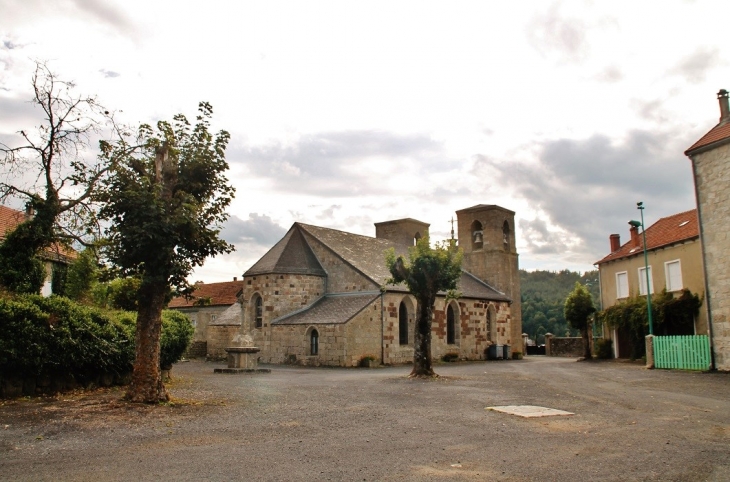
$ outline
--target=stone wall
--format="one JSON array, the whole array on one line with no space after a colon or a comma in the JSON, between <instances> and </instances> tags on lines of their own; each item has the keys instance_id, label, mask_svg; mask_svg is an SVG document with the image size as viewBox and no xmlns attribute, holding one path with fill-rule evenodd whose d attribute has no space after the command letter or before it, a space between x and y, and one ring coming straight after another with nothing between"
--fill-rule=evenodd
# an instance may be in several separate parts
<instances>
[{"instance_id":1,"label":"stone wall","mask_svg":"<svg viewBox=\"0 0 730 482\"><path fill-rule=\"evenodd\" d=\"M194 327L193 341L206 341L208 337L207 332L208 325L215 322L218 316L230 307L230 305L218 305L214 306L204 306L200 307L196 306L187 307L171 308L180 311L187 315Z\"/></svg>"},{"instance_id":2,"label":"stone wall","mask_svg":"<svg viewBox=\"0 0 730 482\"><path fill-rule=\"evenodd\" d=\"M584 350L584 345L582 337L546 337L546 354L550 356L565 357L572 357L579 358L583 356Z\"/></svg>"},{"instance_id":3,"label":"stone wall","mask_svg":"<svg viewBox=\"0 0 730 482\"><path fill-rule=\"evenodd\" d=\"M456 344L447 344L447 305L444 298L438 298L435 306L432 333L432 355L434 359L439 359L447 353L458 353L460 359L477 360L486 359L486 351L491 342L502 345L512 343L510 326L511 318L509 305L505 302L490 302L483 300L462 299L450 301L455 310L459 324L456 330ZM487 309L490 304L496 309L496 339L491 341L487 328Z\"/></svg>"},{"instance_id":4,"label":"stone wall","mask_svg":"<svg viewBox=\"0 0 730 482\"><path fill-rule=\"evenodd\" d=\"M381 308L381 298L379 297L352 319L344 325L346 336L346 351L343 352L344 361L343 366L358 366L362 358L366 356L373 356L379 365L382 361L381 356L382 337Z\"/></svg>"},{"instance_id":5,"label":"stone wall","mask_svg":"<svg viewBox=\"0 0 730 482\"><path fill-rule=\"evenodd\" d=\"M207 352L206 357L212 360L223 360L227 359L227 355L225 348L229 347L235 335L240 332L241 324L219 324L221 325L211 324L208 328Z\"/></svg>"},{"instance_id":6,"label":"stone wall","mask_svg":"<svg viewBox=\"0 0 730 482\"><path fill-rule=\"evenodd\" d=\"M192 341L186 351L184 355L187 358L198 358L207 356L207 341Z\"/></svg>"},{"instance_id":7,"label":"stone wall","mask_svg":"<svg viewBox=\"0 0 730 482\"><path fill-rule=\"evenodd\" d=\"M698 208L700 216L700 227L708 289L707 297L712 327L712 338L716 367L720 370L730 370L730 188L730 143L692 156Z\"/></svg>"},{"instance_id":8,"label":"stone wall","mask_svg":"<svg viewBox=\"0 0 730 482\"><path fill-rule=\"evenodd\" d=\"M463 299L450 301L455 311L457 323L454 344L447 343L447 305L444 297L438 297L436 302L433 314L431 351L433 360L438 360L448 353L456 353L459 359L476 360L486 359L486 348L493 342L499 344L510 344L510 308L507 302L497 303L481 300ZM415 319L417 315L415 311L416 303L412 295L405 294L387 293L385 298L384 343L384 364L394 364L411 363L413 359L413 339ZM399 306L403 300L407 305L409 317L409 342L406 346L399 343ZM487 310L490 305L495 308L496 339L491 341L487 326ZM514 349L521 352L521 338Z\"/></svg>"},{"instance_id":9,"label":"stone wall","mask_svg":"<svg viewBox=\"0 0 730 482\"><path fill-rule=\"evenodd\" d=\"M417 304L415 299L412 295L405 293L386 293L384 299L383 348L383 363L388 364L401 364L412 363L414 351L413 344ZM399 311L401 302L405 303L408 316L408 344L400 345L399 324Z\"/></svg>"},{"instance_id":10,"label":"stone wall","mask_svg":"<svg viewBox=\"0 0 730 482\"><path fill-rule=\"evenodd\" d=\"M272 335L271 322L280 317L306 307L324 295L325 279L320 276L288 274L270 274L245 277L245 284L241 298L243 312L243 332L252 334L255 345L262 349L262 356L268 354L272 348L271 339ZM255 295L261 296L263 301L262 327L255 327L255 315L252 301Z\"/></svg>"}]
</instances>

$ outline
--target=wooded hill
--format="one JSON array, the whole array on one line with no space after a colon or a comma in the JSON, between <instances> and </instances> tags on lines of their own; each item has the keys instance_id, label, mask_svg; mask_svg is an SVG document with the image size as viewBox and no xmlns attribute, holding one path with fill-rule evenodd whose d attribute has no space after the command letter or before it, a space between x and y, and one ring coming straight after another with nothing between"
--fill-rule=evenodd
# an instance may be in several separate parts
<instances>
[{"instance_id":1,"label":"wooded hill","mask_svg":"<svg viewBox=\"0 0 730 482\"><path fill-rule=\"evenodd\" d=\"M595 306L599 308L599 295L598 270L583 273L564 270L558 272L546 271L529 271L520 270L523 333L527 333L531 339L536 340L538 344L544 343L544 333L551 333L557 336L565 336L567 332L572 336L579 336L578 332L569 328L565 320L563 309L565 300L574 287L576 281L587 286L592 295Z\"/></svg>"}]
</instances>

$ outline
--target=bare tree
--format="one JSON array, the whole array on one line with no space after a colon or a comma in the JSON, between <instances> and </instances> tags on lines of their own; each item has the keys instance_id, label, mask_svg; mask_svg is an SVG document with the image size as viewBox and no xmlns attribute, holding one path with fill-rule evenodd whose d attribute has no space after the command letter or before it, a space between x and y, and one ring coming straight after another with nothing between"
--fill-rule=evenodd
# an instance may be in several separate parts
<instances>
[{"instance_id":1,"label":"bare tree","mask_svg":"<svg viewBox=\"0 0 730 482\"><path fill-rule=\"evenodd\" d=\"M55 243L66 245L76 241L86 246L99 233L94 196L100 182L115 162L115 158L94 153L91 145L104 131L116 136L124 134L114 121L113 116L100 105L95 98L77 95L72 82L61 80L43 62L36 62L36 68L32 77L33 95L31 103L44 114L42 124L31 130L21 129L12 141L0 142L0 167L4 173L0 181L0 201L5 202L10 199L22 199L34 215L6 238L0 247L0 283L11 289L34 292L39 291L37 276L27 280L27 269L36 269L32 258ZM110 144L101 140L102 150Z\"/></svg>"}]
</instances>

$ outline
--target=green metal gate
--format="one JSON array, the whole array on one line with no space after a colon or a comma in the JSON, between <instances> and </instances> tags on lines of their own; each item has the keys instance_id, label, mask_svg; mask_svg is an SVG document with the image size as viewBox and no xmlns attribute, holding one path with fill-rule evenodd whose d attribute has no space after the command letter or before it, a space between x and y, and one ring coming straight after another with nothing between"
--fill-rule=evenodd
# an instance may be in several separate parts
<instances>
[{"instance_id":1,"label":"green metal gate","mask_svg":"<svg viewBox=\"0 0 730 482\"><path fill-rule=\"evenodd\" d=\"M709 370L711 361L709 337L706 335L694 335L692 336L656 336L653 341L654 351L655 368L694 370Z\"/></svg>"}]
</instances>

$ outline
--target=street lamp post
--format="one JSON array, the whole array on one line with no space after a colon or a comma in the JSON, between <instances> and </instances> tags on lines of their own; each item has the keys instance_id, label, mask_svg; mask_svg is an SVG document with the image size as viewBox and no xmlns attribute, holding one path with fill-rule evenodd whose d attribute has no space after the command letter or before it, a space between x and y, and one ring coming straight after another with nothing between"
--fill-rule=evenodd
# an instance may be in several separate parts
<instances>
[{"instance_id":1,"label":"street lamp post","mask_svg":"<svg viewBox=\"0 0 730 482\"><path fill-rule=\"evenodd\" d=\"M652 314L651 293L650 276L649 272L647 248L646 237L644 222L643 211L644 209L643 202L637 202L637 209L639 209L641 213L641 221L634 221L636 220L629 221L630 226L637 227L641 226L643 238L643 250L645 265L646 287L648 316L649 334L653 336L653 319Z\"/></svg>"}]
</instances>

